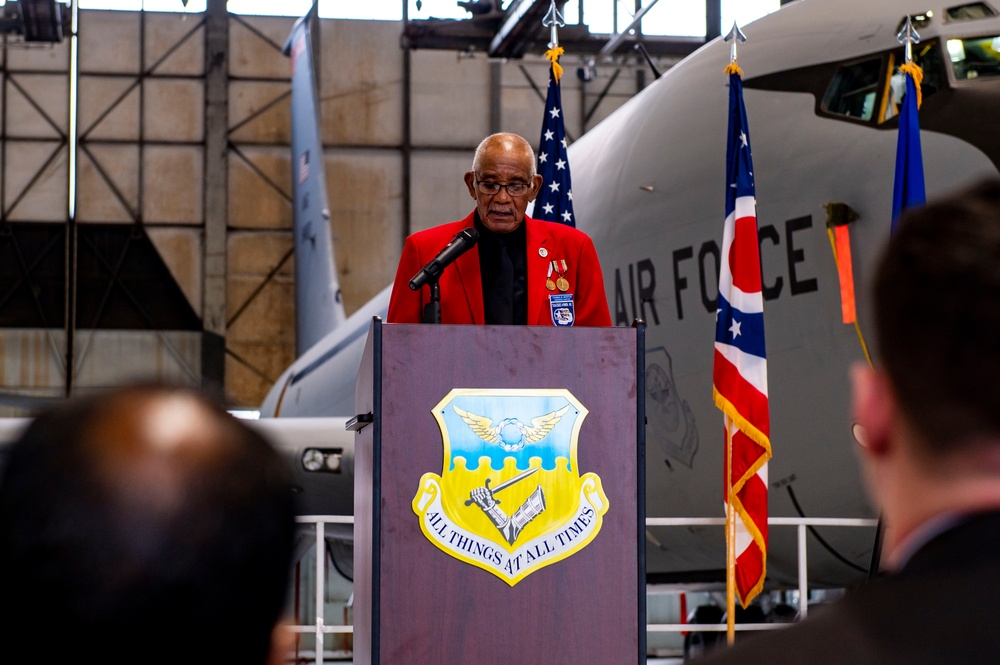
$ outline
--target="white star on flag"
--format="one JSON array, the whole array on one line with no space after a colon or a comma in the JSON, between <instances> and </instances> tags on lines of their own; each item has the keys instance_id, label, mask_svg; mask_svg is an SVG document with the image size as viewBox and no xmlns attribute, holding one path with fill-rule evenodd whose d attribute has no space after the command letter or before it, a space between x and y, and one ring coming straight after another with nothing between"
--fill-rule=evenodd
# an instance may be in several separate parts
<instances>
[{"instance_id":1,"label":"white star on flag","mask_svg":"<svg viewBox=\"0 0 1000 665\"><path fill-rule=\"evenodd\" d=\"M556 165L557 169L561 170L565 168L566 164L565 160L559 159L556 163Z\"/></svg>"},{"instance_id":2,"label":"white star on flag","mask_svg":"<svg viewBox=\"0 0 1000 665\"><path fill-rule=\"evenodd\" d=\"M544 153L540 153L538 159L539 163L545 163L547 160L547 154L543 152Z\"/></svg>"},{"instance_id":3,"label":"white star on flag","mask_svg":"<svg viewBox=\"0 0 1000 665\"><path fill-rule=\"evenodd\" d=\"M543 207L545 214L549 214L553 213L554 209L554 208L553 204L549 203L543 206Z\"/></svg>"},{"instance_id":4,"label":"white star on flag","mask_svg":"<svg viewBox=\"0 0 1000 665\"><path fill-rule=\"evenodd\" d=\"M553 108L549 111L552 118L556 118L560 117L560 109L557 108Z\"/></svg>"},{"instance_id":5,"label":"white star on flag","mask_svg":"<svg viewBox=\"0 0 1000 665\"><path fill-rule=\"evenodd\" d=\"M553 131L549 130L545 132L544 137L545 135L545 140L548 141L552 140L554 136Z\"/></svg>"},{"instance_id":6,"label":"white star on flag","mask_svg":"<svg viewBox=\"0 0 1000 665\"><path fill-rule=\"evenodd\" d=\"M741 323L734 320L730 328L729 329L732 333L734 339L741 334Z\"/></svg>"},{"instance_id":7,"label":"white star on flag","mask_svg":"<svg viewBox=\"0 0 1000 665\"><path fill-rule=\"evenodd\" d=\"M549 184L550 190L550 191L555 192L559 191L559 183L557 182L553 182Z\"/></svg>"}]
</instances>

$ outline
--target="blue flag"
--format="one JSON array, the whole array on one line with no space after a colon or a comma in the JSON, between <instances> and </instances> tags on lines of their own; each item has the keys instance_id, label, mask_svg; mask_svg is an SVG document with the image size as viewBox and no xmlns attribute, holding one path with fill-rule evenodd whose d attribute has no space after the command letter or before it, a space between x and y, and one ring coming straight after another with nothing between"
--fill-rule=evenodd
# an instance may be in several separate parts
<instances>
[{"instance_id":1,"label":"blue flag","mask_svg":"<svg viewBox=\"0 0 1000 665\"><path fill-rule=\"evenodd\" d=\"M899 216L904 209L925 203L926 198L918 117L917 87L908 64L899 68L905 75L906 91L899 117L899 126L895 170L891 230L895 231Z\"/></svg>"},{"instance_id":2,"label":"blue flag","mask_svg":"<svg viewBox=\"0 0 1000 665\"><path fill-rule=\"evenodd\" d=\"M543 185L534 205L533 218L563 223L574 227L576 226L572 203L572 189L560 89L553 70L557 66L554 62L549 73L549 83L541 134L537 156L537 172L543 176Z\"/></svg>"}]
</instances>

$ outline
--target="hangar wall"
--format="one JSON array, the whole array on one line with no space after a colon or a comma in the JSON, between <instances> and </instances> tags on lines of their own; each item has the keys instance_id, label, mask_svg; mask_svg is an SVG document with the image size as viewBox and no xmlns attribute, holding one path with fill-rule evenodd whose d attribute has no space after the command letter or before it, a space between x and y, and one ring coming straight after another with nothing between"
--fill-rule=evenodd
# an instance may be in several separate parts
<instances>
[{"instance_id":1,"label":"hangar wall","mask_svg":"<svg viewBox=\"0 0 1000 665\"><path fill-rule=\"evenodd\" d=\"M73 217L69 212L71 60L69 42L41 48L5 41L2 56L0 176L0 392L58 396L151 377L197 385L223 373L226 398L232 405L255 406L294 356L294 296L291 221L289 62L280 52L295 20L290 18L80 10L77 186ZM481 138L494 131L515 131L538 143L548 63L538 55L519 61L490 62L483 54L411 50L408 68L397 22L322 20L320 76L321 120L336 258L348 315L391 281L405 234L463 216L472 208L462 177ZM576 138L636 92L643 77L634 66L602 66L587 84L573 75L579 60L564 55L563 101L568 133ZM213 337L205 332L224 334L224 358L212 358ZM210 119L219 107L227 111L225 128Z\"/></svg>"}]
</instances>

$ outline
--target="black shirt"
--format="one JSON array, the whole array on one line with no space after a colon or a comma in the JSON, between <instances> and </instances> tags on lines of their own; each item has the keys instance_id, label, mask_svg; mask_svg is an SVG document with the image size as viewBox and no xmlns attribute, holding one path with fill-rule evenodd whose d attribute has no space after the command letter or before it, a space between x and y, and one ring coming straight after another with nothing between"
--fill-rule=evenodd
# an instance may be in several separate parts
<instances>
[{"instance_id":1,"label":"black shirt","mask_svg":"<svg viewBox=\"0 0 1000 665\"><path fill-rule=\"evenodd\" d=\"M478 246L482 282L485 324L504 324L525 325L527 321L526 262L526 231L523 223L510 233L500 234L492 232L481 221L477 210L474 219L474 225L480 235Z\"/></svg>"}]
</instances>

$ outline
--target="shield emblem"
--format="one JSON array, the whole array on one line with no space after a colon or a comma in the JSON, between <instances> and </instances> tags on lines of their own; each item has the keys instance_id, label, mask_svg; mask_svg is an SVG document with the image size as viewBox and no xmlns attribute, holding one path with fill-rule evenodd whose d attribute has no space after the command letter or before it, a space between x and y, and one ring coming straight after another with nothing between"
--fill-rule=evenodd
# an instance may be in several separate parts
<instances>
[{"instance_id":1,"label":"shield emblem","mask_svg":"<svg viewBox=\"0 0 1000 665\"><path fill-rule=\"evenodd\" d=\"M534 571L567 558L596 538L609 505L597 474L580 472L577 456L579 431L589 411L566 389L454 389L436 405L432 412L441 428L444 464L441 474L424 473L412 505L424 534L434 545L454 557L495 574L512 586Z\"/></svg>"}]
</instances>

